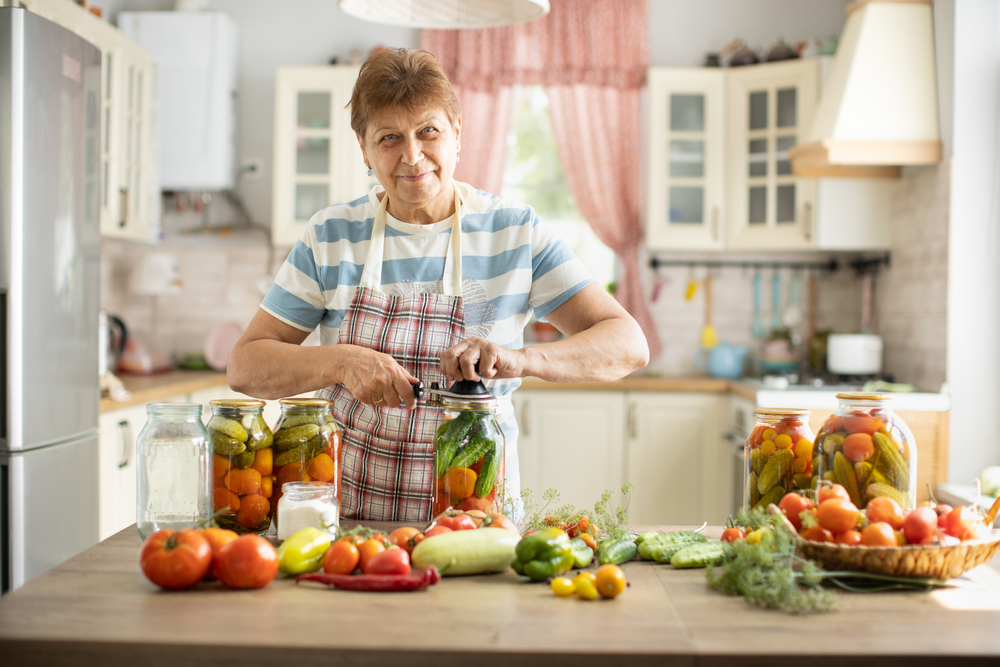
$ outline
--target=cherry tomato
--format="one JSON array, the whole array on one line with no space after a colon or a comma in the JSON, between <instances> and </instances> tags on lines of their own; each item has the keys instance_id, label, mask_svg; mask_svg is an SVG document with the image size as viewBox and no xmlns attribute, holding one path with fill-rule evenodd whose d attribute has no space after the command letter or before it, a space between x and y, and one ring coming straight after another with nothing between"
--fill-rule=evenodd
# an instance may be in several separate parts
<instances>
[{"instance_id":1,"label":"cherry tomato","mask_svg":"<svg viewBox=\"0 0 1000 667\"><path fill-rule=\"evenodd\" d=\"M843 443L843 450L844 454L850 461L857 462L865 461L875 454L874 440L870 434L861 432L851 434L846 437Z\"/></svg>"},{"instance_id":2,"label":"cherry tomato","mask_svg":"<svg viewBox=\"0 0 1000 667\"><path fill-rule=\"evenodd\" d=\"M977 518L974 512L970 507L963 506L953 508L949 513L939 520L946 533L959 539L964 540L972 527L977 523Z\"/></svg>"},{"instance_id":3,"label":"cherry tomato","mask_svg":"<svg viewBox=\"0 0 1000 667\"><path fill-rule=\"evenodd\" d=\"M834 535L834 542L846 545L857 545L862 543L862 534L856 530L850 530Z\"/></svg>"},{"instance_id":4,"label":"cherry tomato","mask_svg":"<svg viewBox=\"0 0 1000 667\"><path fill-rule=\"evenodd\" d=\"M478 526L474 518L467 514L463 513L452 516L445 516L437 520L437 524L454 530L465 530L478 528Z\"/></svg>"},{"instance_id":5,"label":"cherry tomato","mask_svg":"<svg viewBox=\"0 0 1000 667\"><path fill-rule=\"evenodd\" d=\"M833 498L840 498L844 500L850 501L850 497L845 487L839 484L824 484L819 486L817 493L817 504L821 505L827 500Z\"/></svg>"},{"instance_id":6,"label":"cherry tomato","mask_svg":"<svg viewBox=\"0 0 1000 667\"><path fill-rule=\"evenodd\" d=\"M853 529L856 525L861 512L850 501L839 498L831 498L819 504L817 515L817 519L820 525L833 533L838 533Z\"/></svg>"},{"instance_id":7,"label":"cherry tomato","mask_svg":"<svg viewBox=\"0 0 1000 667\"><path fill-rule=\"evenodd\" d=\"M931 542L936 537L937 519L937 514L931 507L923 506L915 509L905 517L902 527L903 532L906 538L907 544L925 544Z\"/></svg>"},{"instance_id":8,"label":"cherry tomato","mask_svg":"<svg viewBox=\"0 0 1000 667\"><path fill-rule=\"evenodd\" d=\"M738 527L729 527L724 530L720 539L725 542L732 542L744 539L746 536L745 529Z\"/></svg>"},{"instance_id":9,"label":"cherry tomato","mask_svg":"<svg viewBox=\"0 0 1000 667\"><path fill-rule=\"evenodd\" d=\"M876 522L868 525L861 532L861 544L868 546L896 546L896 540L895 533L891 525L885 522Z\"/></svg>"},{"instance_id":10,"label":"cherry tomato","mask_svg":"<svg viewBox=\"0 0 1000 667\"><path fill-rule=\"evenodd\" d=\"M596 584L596 575L594 572L582 571L573 580L575 591L580 598L586 600L595 600L599 595Z\"/></svg>"},{"instance_id":11,"label":"cherry tomato","mask_svg":"<svg viewBox=\"0 0 1000 667\"><path fill-rule=\"evenodd\" d=\"M363 573L368 573L371 560L375 555L382 552L386 549L384 544L380 541L375 539L368 539L359 547L360 561L360 566Z\"/></svg>"},{"instance_id":12,"label":"cherry tomato","mask_svg":"<svg viewBox=\"0 0 1000 667\"><path fill-rule=\"evenodd\" d=\"M580 539L582 539L587 545L589 547L596 550L597 546L596 543L596 539L593 534L589 532L585 532L580 535Z\"/></svg>"},{"instance_id":13,"label":"cherry tomato","mask_svg":"<svg viewBox=\"0 0 1000 667\"><path fill-rule=\"evenodd\" d=\"M389 534L389 542L411 553L415 544L410 540L421 532L417 527L402 527L396 529Z\"/></svg>"},{"instance_id":14,"label":"cherry tomato","mask_svg":"<svg viewBox=\"0 0 1000 667\"><path fill-rule=\"evenodd\" d=\"M939 518L939 522L942 517L950 513L954 509L950 504L940 503L934 507L935 510Z\"/></svg>"},{"instance_id":15,"label":"cherry tomato","mask_svg":"<svg viewBox=\"0 0 1000 667\"><path fill-rule=\"evenodd\" d=\"M521 535L516 525L509 518L502 514L496 513L491 513L483 523L482 527L498 528L507 530L515 534Z\"/></svg>"},{"instance_id":16,"label":"cherry tomato","mask_svg":"<svg viewBox=\"0 0 1000 667\"><path fill-rule=\"evenodd\" d=\"M358 566L360 561L360 554L358 548L351 539L341 539L333 543L328 549L324 555L322 561L322 567L325 572L333 574L352 574Z\"/></svg>"},{"instance_id":17,"label":"cherry tomato","mask_svg":"<svg viewBox=\"0 0 1000 667\"><path fill-rule=\"evenodd\" d=\"M372 556L368 563L367 569L363 570L367 574L406 575L410 574L411 570L410 559L408 554L404 549L396 547L390 547Z\"/></svg>"},{"instance_id":18,"label":"cherry tomato","mask_svg":"<svg viewBox=\"0 0 1000 667\"><path fill-rule=\"evenodd\" d=\"M238 535L235 531L221 528L206 528L199 531L208 542L212 551L212 564L209 568L205 576L204 580L209 581L213 581L217 579L214 572L214 564L218 553L222 546L236 539Z\"/></svg>"},{"instance_id":19,"label":"cherry tomato","mask_svg":"<svg viewBox=\"0 0 1000 667\"><path fill-rule=\"evenodd\" d=\"M590 523L588 517L574 517L574 521L567 526L566 531L570 538L575 538L580 536L580 534L587 531Z\"/></svg>"},{"instance_id":20,"label":"cherry tomato","mask_svg":"<svg viewBox=\"0 0 1000 667\"><path fill-rule=\"evenodd\" d=\"M602 597L610 599L615 597L621 593L625 588L627 583L624 573L618 565L609 563L600 566L597 571L595 583L598 592Z\"/></svg>"},{"instance_id":21,"label":"cherry tomato","mask_svg":"<svg viewBox=\"0 0 1000 667\"><path fill-rule=\"evenodd\" d=\"M245 534L226 544L220 549L215 569L218 578L227 587L241 589L254 589L264 587L274 579L278 569L278 560L276 550L265 538L255 534Z\"/></svg>"},{"instance_id":22,"label":"cherry tomato","mask_svg":"<svg viewBox=\"0 0 1000 667\"><path fill-rule=\"evenodd\" d=\"M166 529L155 532L145 539L139 555L140 566L146 577L153 583L162 588L170 590L178 590L192 587L204 578L212 563L212 549L207 539L198 531L190 529L178 531Z\"/></svg>"},{"instance_id":23,"label":"cherry tomato","mask_svg":"<svg viewBox=\"0 0 1000 667\"><path fill-rule=\"evenodd\" d=\"M424 539L432 537L436 535L452 532L452 529L439 523L428 530L424 534Z\"/></svg>"},{"instance_id":24,"label":"cherry tomato","mask_svg":"<svg viewBox=\"0 0 1000 667\"><path fill-rule=\"evenodd\" d=\"M902 527L904 519L903 511L899 504L893 499L886 497L875 497L870 500L866 507L867 518L871 522L884 522L889 524L894 530L898 530Z\"/></svg>"},{"instance_id":25,"label":"cherry tomato","mask_svg":"<svg viewBox=\"0 0 1000 667\"><path fill-rule=\"evenodd\" d=\"M551 580L550 586L554 594L559 597L568 597L574 594L576 590L573 581L566 577L556 577Z\"/></svg>"},{"instance_id":26,"label":"cherry tomato","mask_svg":"<svg viewBox=\"0 0 1000 667\"><path fill-rule=\"evenodd\" d=\"M800 513L809 510L813 508L813 503L808 497L802 496L796 493L787 493L781 500L778 506L785 514L788 519L797 531L801 529L802 525Z\"/></svg>"},{"instance_id":27,"label":"cherry tomato","mask_svg":"<svg viewBox=\"0 0 1000 667\"><path fill-rule=\"evenodd\" d=\"M800 533L806 540L821 542L834 542L834 534L817 523L807 528L804 528Z\"/></svg>"}]
</instances>

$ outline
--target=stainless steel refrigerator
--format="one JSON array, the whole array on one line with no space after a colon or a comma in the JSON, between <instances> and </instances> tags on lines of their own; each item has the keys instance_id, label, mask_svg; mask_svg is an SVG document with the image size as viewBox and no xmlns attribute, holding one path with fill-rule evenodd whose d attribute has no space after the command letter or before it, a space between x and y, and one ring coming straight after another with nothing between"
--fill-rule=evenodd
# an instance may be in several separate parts
<instances>
[{"instance_id":1,"label":"stainless steel refrigerator","mask_svg":"<svg viewBox=\"0 0 1000 667\"><path fill-rule=\"evenodd\" d=\"M98 170L101 55L96 48L63 28L20 8L1 8L0 13L0 319L0 378L0 528L3 591L13 589L98 542L98 332L100 243Z\"/></svg>"}]
</instances>

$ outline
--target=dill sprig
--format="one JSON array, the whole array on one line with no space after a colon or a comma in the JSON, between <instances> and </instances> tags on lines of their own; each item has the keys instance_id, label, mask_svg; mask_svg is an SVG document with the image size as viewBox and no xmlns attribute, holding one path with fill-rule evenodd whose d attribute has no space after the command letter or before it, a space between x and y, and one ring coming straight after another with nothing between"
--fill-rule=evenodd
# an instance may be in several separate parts
<instances>
[{"instance_id":1,"label":"dill sprig","mask_svg":"<svg viewBox=\"0 0 1000 667\"><path fill-rule=\"evenodd\" d=\"M582 517L586 517L602 539L625 537L631 535L627 512L632 484L624 484L621 491L624 497L623 504L615 505L612 491L605 490L595 505L593 511L582 510L570 504L559 505L559 493L554 489L548 489L543 493L540 501L536 500L529 489L523 489L520 495L521 499L522 517L518 525L522 533L551 525L552 521L570 524Z\"/></svg>"}]
</instances>

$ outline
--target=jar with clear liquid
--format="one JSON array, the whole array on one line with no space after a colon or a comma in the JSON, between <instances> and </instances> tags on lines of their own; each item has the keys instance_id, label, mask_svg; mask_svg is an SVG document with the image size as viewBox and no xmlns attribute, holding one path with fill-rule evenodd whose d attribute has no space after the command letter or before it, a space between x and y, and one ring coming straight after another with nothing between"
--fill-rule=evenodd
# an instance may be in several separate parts
<instances>
[{"instance_id":1,"label":"jar with clear liquid","mask_svg":"<svg viewBox=\"0 0 1000 667\"><path fill-rule=\"evenodd\" d=\"M193 403L149 403L147 407L148 420L138 437L137 526L142 539L161 529L180 529L197 527L211 518L213 509L212 488L212 445L207 431L201 420L202 405Z\"/></svg>"}]
</instances>

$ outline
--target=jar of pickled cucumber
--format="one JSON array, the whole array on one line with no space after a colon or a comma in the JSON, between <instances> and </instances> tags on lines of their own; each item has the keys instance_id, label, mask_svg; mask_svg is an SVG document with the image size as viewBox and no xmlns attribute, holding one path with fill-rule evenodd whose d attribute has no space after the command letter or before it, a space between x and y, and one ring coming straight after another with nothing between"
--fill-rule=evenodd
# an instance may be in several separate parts
<instances>
[{"instance_id":1,"label":"jar of pickled cucumber","mask_svg":"<svg viewBox=\"0 0 1000 667\"><path fill-rule=\"evenodd\" d=\"M274 427L274 467L276 502L281 496L283 485L288 482L320 481L334 485L334 495L339 503L341 499L342 459L342 431L333 417L331 400L316 399L280 399L281 415Z\"/></svg>"},{"instance_id":2,"label":"jar of pickled cucumber","mask_svg":"<svg viewBox=\"0 0 1000 667\"><path fill-rule=\"evenodd\" d=\"M212 415L206 426L213 446L214 507L219 525L241 533L266 533L270 527L273 514L273 435L262 415L265 401L253 399L210 400Z\"/></svg>"},{"instance_id":3,"label":"jar of pickled cucumber","mask_svg":"<svg viewBox=\"0 0 1000 667\"><path fill-rule=\"evenodd\" d=\"M809 489L813 482L813 435L808 424L810 412L804 409L762 408L755 410L755 426L745 444L745 464L744 509L765 508L770 504L778 504L785 493Z\"/></svg>"},{"instance_id":4,"label":"jar of pickled cucumber","mask_svg":"<svg viewBox=\"0 0 1000 667\"><path fill-rule=\"evenodd\" d=\"M863 509L872 498L882 496L893 498L906 510L916 506L917 466L917 453L914 437L907 425L890 408L891 395L875 393L842 393L837 395L839 402L838 408L824 423L816 439L817 471L819 477L844 486L854 504Z\"/></svg>"},{"instance_id":5,"label":"jar of pickled cucumber","mask_svg":"<svg viewBox=\"0 0 1000 667\"><path fill-rule=\"evenodd\" d=\"M505 469L504 461L505 439L496 419L497 401L482 382L463 381L455 382L448 390L440 390L434 382L428 393L427 405L440 407L444 420L437 430L434 439L434 460L433 513L434 517L447 510L453 508L465 511L503 512Z\"/></svg>"}]
</instances>

